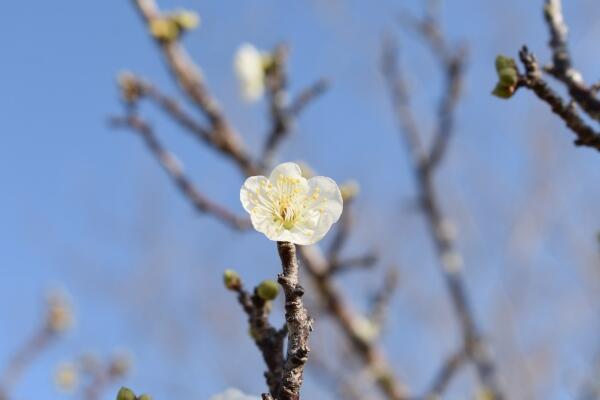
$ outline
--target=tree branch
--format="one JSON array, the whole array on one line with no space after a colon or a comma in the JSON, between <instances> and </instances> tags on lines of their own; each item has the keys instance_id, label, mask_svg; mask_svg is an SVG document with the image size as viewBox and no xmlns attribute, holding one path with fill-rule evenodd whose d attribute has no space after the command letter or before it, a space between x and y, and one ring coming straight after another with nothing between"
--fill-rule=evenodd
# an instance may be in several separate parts
<instances>
[{"instance_id":1,"label":"tree branch","mask_svg":"<svg viewBox=\"0 0 600 400\"><path fill-rule=\"evenodd\" d=\"M371 337L365 337L362 331L360 322L365 318L350 307L341 292L335 287L330 269L330 265L319 248L315 246L301 246L299 250L302 263L313 280L313 283L327 310L337 323L341 331L368 369L372 371L378 388L390 400L404 400L408 399L407 389L402 382L395 377L395 372L387 360L383 351Z\"/></svg>"},{"instance_id":2,"label":"tree branch","mask_svg":"<svg viewBox=\"0 0 600 400\"><path fill-rule=\"evenodd\" d=\"M310 277L318 289L320 295L328 305L328 310L336 321L347 339L357 352L367 368L374 371L378 386L386 396L388 400L404 400L406 396L406 389L403 384L394 377L394 372L385 357L383 352L376 343L365 340L355 322L363 317L348 306L345 302L344 296L334 287L331 275L322 273L331 267L324 257L322 252L318 247L310 246L302 246L299 250ZM203 107L202 94L207 94L199 75L192 73L192 80L187 75L187 70L193 65L178 43L157 41L173 74L189 97L196 98L196 103ZM229 159L233 160L246 176L256 175L264 170L265 162L253 163L245 156L247 152L243 147L243 142L237 141L239 147L222 152L229 155ZM322 80L301 93L292 103L289 110L292 116L297 116L309 102L323 92L326 86ZM160 16L154 0L134 0L134 4L140 11L147 23ZM195 204L194 193L189 191L181 192ZM203 211L197 205L196 210ZM220 113L221 118L225 119L224 115ZM193 94L196 89L199 93ZM288 130L291 124L287 124Z\"/></svg>"},{"instance_id":3,"label":"tree branch","mask_svg":"<svg viewBox=\"0 0 600 400\"><path fill-rule=\"evenodd\" d=\"M409 98L405 83L398 67L395 45L388 40L384 44L382 66L384 75L389 88L394 109L413 169L418 189L420 204L441 265L441 269L462 335L463 345L470 359L475 365L480 383L489 390L495 400L500 400L502 396L496 381L494 364L486 348L475 321L462 275L462 257L454 243L454 239L448 228L448 223L441 210L434 182L434 175L438 162L446 148L445 143L441 148L442 154L431 153L437 158L433 158L426 152L421 144L420 133L409 105ZM444 126L444 136L450 136L451 116L440 116L440 126ZM453 112L454 106L440 110L446 112Z\"/></svg>"},{"instance_id":4,"label":"tree branch","mask_svg":"<svg viewBox=\"0 0 600 400\"><path fill-rule=\"evenodd\" d=\"M283 348L284 341L288 333L287 328L278 330L271 325L268 318L270 312L270 308L267 301L259 296L256 289L252 295L245 291L241 282L232 289L238 293L238 301L242 306L248 318L251 334L262 355L267 367L265 374L266 381L271 395L276 396L280 389L284 363Z\"/></svg>"},{"instance_id":5,"label":"tree branch","mask_svg":"<svg viewBox=\"0 0 600 400\"><path fill-rule=\"evenodd\" d=\"M288 330L288 343L287 354L282 376L281 385L277 400L300 400L300 390L303 380L303 373L310 349L308 343L308 338L312 328L312 322L302 300L304 289L300 286L298 275L299 271L296 255L296 248L294 244L287 242L278 242L277 246L282 265L283 271L278 277L278 281L282 287L285 295L285 314Z\"/></svg>"},{"instance_id":6,"label":"tree branch","mask_svg":"<svg viewBox=\"0 0 600 400\"><path fill-rule=\"evenodd\" d=\"M432 383L430 388L422 398L425 400L441 398L451 380L460 369L468 360L468 356L462 349L447 358L436 375Z\"/></svg>"},{"instance_id":7,"label":"tree branch","mask_svg":"<svg viewBox=\"0 0 600 400\"><path fill-rule=\"evenodd\" d=\"M288 99L287 87L288 83L287 68L287 59L289 50L286 45L280 44L275 49L272 54L273 58L272 66L267 70L266 79L266 85L270 108L271 124L270 130L267 135L260 160L263 168L269 168L271 165L279 147L283 141L292 131L292 127L296 119L306 106L324 92L327 87L326 81L322 79L304 90L290 103Z\"/></svg>"},{"instance_id":8,"label":"tree branch","mask_svg":"<svg viewBox=\"0 0 600 400\"><path fill-rule=\"evenodd\" d=\"M156 39L171 73L176 79L186 95L194 102L207 118L212 127L212 140L215 145L234 159L246 174L255 176L257 171L245 150L240 137L224 116L216 100L206 86L200 70L192 61L184 47L176 40L162 40ZM161 17L161 13L154 0L132 0L148 27L154 19Z\"/></svg>"},{"instance_id":9,"label":"tree branch","mask_svg":"<svg viewBox=\"0 0 600 400\"><path fill-rule=\"evenodd\" d=\"M589 88L585 83L580 72L573 67L567 44L567 35L568 29L563 17L561 0L546 0L544 7L544 17L549 29L550 38L549 45L552 51L553 63L544 69L549 73L567 86L570 95L585 112L592 118L600 121L600 101L595 95L594 91Z\"/></svg>"},{"instance_id":10,"label":"tree branch","mask_svg":"<svg viewBox=\"0 0 600 400\"><path fill-rule=\"evenodd\" d=\"M173 154L166 150L158 140L151 126L139 117L133 114L125 117L115 118L111 119L111 124L116 127L128 127L141 136L148 148L174 182L179 189L192 203L197 210L214 216L233 228L242 230L250 227L249 221L245 218L238 217L218 204L210 200L206 197L198 190L184 173L183 168L179 161L175 158Z\"/></svg>"},{"instance_id":11,"label":"tree branch","mask_svg":"<svg viewBox=\"0 0 600 400\"><path fill-rule=\"evenodd\" d=\"M519 76L518 87L523 87L530 90L541 100L549 105L554 113L559 116L576 136L575 145L590 147L600 151L600 133L591 128L578 114L575 105L565 104L563 100L541 77L541 73L534 55L524 46L519 53L520 59L525 68L525 75Z\"/></svg>"}]
</instances>

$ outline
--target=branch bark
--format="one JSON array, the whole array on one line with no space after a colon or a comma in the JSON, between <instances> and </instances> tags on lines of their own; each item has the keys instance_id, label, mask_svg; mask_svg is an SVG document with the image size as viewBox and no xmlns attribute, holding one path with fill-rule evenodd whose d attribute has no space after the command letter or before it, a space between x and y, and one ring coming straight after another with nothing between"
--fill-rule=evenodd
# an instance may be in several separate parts
<instances>
[{"instance_id":1,"label":"branch bark","mask_svg":"<svg viewBox=\"0 0 600 400\"><path fill-rule=\"evenodd\" d=\"M120 118L114 118L110 121L114 127L128 127L141 136L150 151L160 163L163 168L172 179L181 192L189 199L197 210L203 213L207 213L214 216L228 225L233 228L242 230L250 227L250 222L245 218L239 217L229 211L223 207L204 196L193 184L185 174L181 165L174 155L165 149L156 136L151 126L138 116L133 114L128 116Z\"/></svg>"},{"instance_id":2,"label":"branch bark","mask_svg":"<svg viewBox=\"0 0 600 400\"><path fill-rule=\"evenodd\" d=\"M312 322L302 300L305 291L300 284L298 277L298 261L296 257L296 247L293 243L285 242L276 242L283 271L278 277L278 281L282 288L285 295L285 318L288 329L288 343L287 354L281 380L281 387L276 400L300 400L300 389L302 385L304 369L310 350L308 343L308 337L312 329Z\"/></svg>"},{"instance_id":3,"label":"branch bark","mask_svg":"<svg viewBox=\"0 0 600 400\"><path fill-rule=\"evenodd\" d=\"M452 92L443 94L440 109L438 135L434 140L433 152L426 150L422 143L420 130L416 123L410 104L408 91L397 61L397 50L393 40L389 39L384 44L382 64L383 73L389 88L394 112L398 121L401 135L406 147L418 190L420 204L440 263L441 269L462 335L462 346L476 369L479 381L493 396L493 400L499 400L503 398L497 382L494 364L475 321L462 273L463 264L462 257L455 244L453 236L448 228L448 223L442 212L434 181L434 176L440 161L447 150L447 142L451 133L453 116L445 113L453 113L458 97L459 82L461 78L458 74L463 70L450 63L446 67L448 71L446 89ZM434 46L441 46L438 35ZM460 58L449 58L456 60Z\"/></svg>"},{"instance_id":4,"label":"branch bark","mask_svg":"<svg viewBox=\"0 0 600 400\"><path fill-rule=\"evenodd\" d=\"M525 74L519 77L518 87L523 87L529 89L541 100L549 105L554 113L559 116L576 136L575 145L590 147L600 151L600 133L591 128L581 117L573 104L565 104L564 100L541 78L541 72L534 55L524 46L519 53L520 59L525 68Z\"/></svg>"},{"instance_id":5,"label":"branch bark","mask_svg":"<svg viewBox=\"0 0 600 400\"><path fill-rule=\"evenodd\" d=\"M299 400L304 368L308 359L308 354L310 350L308 342L309 335L312 329L312 322L302 300L304 290L299 283L299 271L295 245L288 242L278 242L277 246L282 265L283 272L278 277L278 281L282 287L285 295L285 314L288 330L288 341L287 354L281 381L281 385L277 400Z\"/></svg>"},{"instance_id":6,"label":"branch bark","mask_svg":"<svg viewBox=\"0 0 600 400\"><path fill-rule=\"evenodd\" d=\"M278 330L272 326L268 319L270 308L265 300L258 296L256 289L252 295L245 290L241 283L233 289L238 293L238 301L242 306L248 317L248 321L252 336L263 357L267 368L265 375L266 380L271 396L276 396L280 389L284 363L283 349L284 341L288 332L287 327L283 329Z\"/></svg>"},{"instance_id":7,"label":"branch bark","mask_svg":"<svg viewBox=\"0 0 600 400\"><path fill-rule=\"evenodd\" d=\"M175 78L184 92L205 115L212 127L212 140L215 146L232 158L247 175L256 175L257 171L250 157L245 151L243 142L238 134L222 112L218 103L207 88L199 68L193 62L184 47L176 40L163 41L155 40L160 48L171 73ZM154 0L132 0L147 26L155 19L161 17L161 13Z\"/></svg>"}]
</instances>

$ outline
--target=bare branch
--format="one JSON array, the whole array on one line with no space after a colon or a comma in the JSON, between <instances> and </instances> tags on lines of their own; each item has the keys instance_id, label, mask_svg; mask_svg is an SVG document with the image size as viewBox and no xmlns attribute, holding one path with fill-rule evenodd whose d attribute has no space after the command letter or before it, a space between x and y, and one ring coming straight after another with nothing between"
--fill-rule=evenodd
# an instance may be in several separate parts
<instances>
[{"instance_id":1,"label":"bare branch","mask_svg":"<svg viewBox=\"0 0 600 400\"><path fill-rule=\"evenodd\" d=\"M526 71L525 76L520 76L518 86L526 88L534 92L535 95L550 106L553 112L559 116L577 137L574 143L578 146L585 146L593 148L600 151L600 132L596 131L584 122L584 121L578 114L576 109L573 105L565 104L563 100L541 77L541 73L534 55L524 46L519 53L521 61L525 67Z\"/></svg>"},{"instance_id":2,"label":"bare branch","mask_svg":"<svg viewBox=\"0 0 600 400\"><path fill-rule=\"evenodd\" d=\"M586 85L580 72L573 67L567 44L567 35L568 29L563 16L561 0L546 0L544 7L544 16L549 29L550 37L549 45L553 54L553 64L545 68L546 73L547 72L566 85L570 95L581 108L593 119L600 121L600 100L597 98L594 90Z\"/></svg>"},{"instance_id":3,"label":"bare branch","mask_svg":"<svg viewBox=\"0 0 600 400\"><path fill-rule=\"evenodd\" d=\"M329 272L332 275L357 269L364 269L372 267L377 263L378 259L378 254L374 251L370 251L362 255L352 257L348 257L341 259L337 259L333 261L330 261Z\"/></svg>"},{"instance_id":4,"label":"bare branch","mask_svg":"<svg viewBox=\"0 0 600 400\"><path fill-rule=\"evenodd\" d=\"M449 231L447 221L442 212L434 183L434 176L436 160L432 164L432 159L423 152L420 140L420 133L416 125L409 103L408 94L404 80L397 65L395 46L388 41L384 43L382 66L390 92L395 113L399 122L401 135L405 142L417 184L421 207L427 222L431 238L434 243L450 298L452 302L457 320L462 331L463 345L466 350L470 360L475 364L480 383L493 395L495 400L502 399L496 380L494 365L488 353L475 321L462 275L462 258L454 243L453 235ZM451 107L446 110L450 113L455 107ZM446 135L450 134L449 130Z\"/></svg>"},{"instance_id":5,"label":"bare branch","mask_svg":"<svg viewBox=\"0 0 600 400\"><path fill-rule=\"evenodd\" d=\"M461 349L447 358L436 375L429 389L423 397L424 400L436 399L441 398L447 387L454 376L468 360L468 355Z\"/></svg>"},{"instance_id":6,"label":"bare branch","mask_svg":"<svg viewBox=\"0 0 600 400\"><path fill-rule=\"evenodd\" d=\"M252 295L245 290L241 282L231 289L238 293L238 301L242 306L247 315L251 333L256 345L259 349L267 366L267 370L265 374L266 381L271 395L276 396L280 389L284 363L283 348L284 341L287 335L287 329L278 330L272 326L269 320L270 307L267 302L259 296L256 289Z\"/></svg>"},{"instance_id":7,"label":"bare branch","mask_svg":"<svg viewBox=\"0 0 600 400\"><path fill-rule=\"evenodd\" d=\"M328 273L330 267L322 252L316 246L301 246L299 250L302 263L312 278L317 291L328 311L336 321L341 331L368 369L372 371L377 385L388 400L404 400L408 399L407 389L395 376L394 370L389 364L382 349L370 338L365 337L361 329L361 322L364 318L347 304L345 298L336 288L333 283L332 275Z\"/></svg>"},{"instance_id":8,"label":"bare branch","mask_svg":"<svg viewBox=\"0 0 600 400\"><path fill-rule=\"evenodd\" d=\"M273 58L272 65L267 69L266 80L267 93L270 105L271 127L267 135L262 154L260 158L263 168L268 168L272 163L276 153L283 140L292 132L292 127L295 120L309 103L316 98L326 90L327 84L323 79L304 90L289 104L287 89L288 80L287 73L287 67L288 47L284 45L278 45L272 53Z\"/></svg>"},{"instance_id":9,"label":"bare branch","mask_svg":"<svg viewBox=\"0 0 600 400\"><path fill-rule=\"evenodd\" d=\"M455 110L459 101L462 87L463 73L466 55L466 51L462 46L458 52L454 55L448 58L444 66L444 71L446 82L442 97L441 96L438 112L438 123L429 157L429 162L432 168L436 167L442 159L446 152L451 135L453 131Z\"/></svg>"},{"instance_id":10,"label":"bare branch","mask_svg":"<svg viewBox=\"0 0 600 400\"><path fill-rule=\"evenodd\" d=\"M467 57L467 50L465 46L459 46L455 49L449 45L439 27L436 9L437 4L430 2L426 17L421 19L415 18L408 14L401 15L401 23L407 25L418 33L428 45L432 53L437 59L445 77L445 86L439 101L438 112L438 123L435 131L432 145L428 156L430 165L433 169L443 159L453 130L455 109L459 102L462 91L464 71ZM399 95L406 98L404 101L408 102L404 88ZM400 81L400 85L403 85L398 73L395 79Z\"/></svg>"},{"instance_id":11,"label":"bare branch","mask_svg":"<svg viewBox=\"0 0 600 400\"><path fill-rule=\"evenodd\" d=\"M322 78L317 81L300 92L296 97L291 103L288 109L288 113L293 116L296 117L313 101L326 92L330 85L327 79Z\"/></svg>"},{"instance_id":12,"label":"bare branch","mask_svg":"<svg viewBox=\"0 0 600 400\"><path fill-rule=\"evenodd\" d=\"M87 385L83 390L83 398L86 400L97 400L101 398L104 392L110 388L112 384L120 378L124 377L130 368L130 360L122 355L116 355L113 359L106 363L96 363L93 365L88 365L89 370L85 372L91 375L89 383Z\"/></svg>"},{"instance_id":13,"label":"bare branch","mask_svg":"<svg viewBox=\"0 0 600 400\"><path fill-rule=\"evenodd\" d=\"M211 214L231 227L237 229L246 229L250 227L249 221L245 218L238 217L218 204L210 200L197 189L185 174L181 163L177 160L173 154L166 150L158 140L151 126L139 117L133 114L126 117L112 119L111 124L116 127L128 127L141 136L148 148L177 186L193 204L196 209L204 213Z\"/></svg>"},{"instance_id":14,"label":"bare branch","mask_svg":"<svg viewBox=\"0 0 600 400\"><path fill-rule=\"evenodd\" d=\"M310 349L308 343L308 338L312 328L312 321L302 301L304 290L299 284L298 271L298 264L296 256L296 248L294 244L287 242L278 242L277 247L281 260L283 271L279 276L278 280L283 289L285 296L286 319L288 330L288 344L286 360L284 366L278 400L300 400L300 390L303 380L303 373Z\"/></svg>"},{"instance_id":15,"label":"bare branch","mask_svg":"<svg viewBox=\"0 0 600 400\"><path fill-rule=\"evenodd\" d=\"M44 329L36 332L13 356L10 360L3 373L0 382L0 400L8 400L10 391L18 381L26 369L32 362L51 342L54 336L50 331Z\"/></svg>"},{"instance_id":16,"label":"bare branch","mask_svg":"<svg viewBox=\"0 0 600 400\"><path fill-rule=\"evenodd\" d=\"M375 373L377 384L389 400L404 400L406 396L406 389L394 376L394 371L386 360L383 351L374 343L365 340L355 322L363 318L345 304L344 296L335 289L330 276L321 274L330 268L321 251L315 247L303 247L299 250L311 277L323 298L328 304L328 310L339 325L346 337L357 351L365 366ZM213 129L220 132L227 131L223 126L228 127L223 114L219 111L215 114L212 105L216 104L208 94L201 79L200 73L194 73L195 68L183 50L177 42L165 42L157 41L174 75L180 83L184 90L205 112L214 116L208 120L213 124ZM233 154L229 158L234 160L246 176L257 175L267 164L263 161L255 164L250 161L241 141L236 141L234 146L224 146L226 154ZM321 82L303 92L294 100L287 110L289 115L296 117L311 100L321 93L325 87ZM135 0L134 2L148 24L153 18L158 18L160 14L153 0ZM193 192L183 190L182 193L196 204ZM207 99L202 96L208 96L208 106L204 103ZM213 121L222 119L220 125ZM291 124L285 124L288 131ZM201 212L201 208L195 207ZM237 158L236 154L242 155Z\"/></svg>"},{"instance_id":17,"label":"bare branch","mask_svg":"<svg viewBox=\"0 0 600 400\"><path fill-rule=\"evenodd\" d=\"M421 137L412 113L406 83L400 71L400 67L397 61L397 56L398 50L395 41L388 35L384 40L383 44L382 59L382 69L385 80L390 87L390 91L393 109L397 118L398 123L403 133L402 137L409 152L410 159L417 165L420 165L426 162L427 155L421 142Z\"/></svg>"},{"instance_id":18,"label":"bare branch","mask_svg":"<svg viewBox=\"0 0 600 400\"><path fill-rule=\"evenodd\" d=\"M378 331L381 331L389 310L389 305L398 286L398 270L392 267L387 270L385 274L385 278L382 287L377 292L373 299L370 314L370 320L374 325Z\"/></svg>"},{"instance_id":19,"label":"bare branch","mask_svg":"<svg viewBox=\"0 0 600 400\"><path fill-rule=\"evenodd\" d=\"M354 224L353 209L352 205L353 203L352 199L344 202L344 211L341 216L339 221L336 226L334 235L331 241L331 243L327 251L327 258L330 264L330 269L335 269L339 268L339 260L340 254L349 237Z\"/></svg>"},{"instance_id":20,"label":"bare branch","mask_svg":"<svg viewBox=\"0 0 600 400\"><path fill-rule=\"evenodd\" d=\"M49 297L45 315L41 325L36 330L11 357L0 375L0 400L8 400L10 397L10 393L24 373L32 364L35 359L52 344L55 339L69 327L72 321L72 316L70 308L68 304L61 294L57 293Z\"/></svg>"},{"instance_id":21,"label":"bare branch","mask_svg":"<svg viewBox=\"0 0 600 400\"><path fill-rule=\"evenodd\" d=\"M212 139L217 147L221 148L223 152L231 154L245 172L250 175L255 175L257 172L250 158L245 151L240 137L224 116L216 100L211 94L206 86L199 68L195 65L182 45L176 40L162 40L156 39L171 72L178 82L185 93L198 107L206 116L212 127ZM154 0L132 0L148 27L154 19L161 17L161 13Z\"/></svg>"}]
</instances>

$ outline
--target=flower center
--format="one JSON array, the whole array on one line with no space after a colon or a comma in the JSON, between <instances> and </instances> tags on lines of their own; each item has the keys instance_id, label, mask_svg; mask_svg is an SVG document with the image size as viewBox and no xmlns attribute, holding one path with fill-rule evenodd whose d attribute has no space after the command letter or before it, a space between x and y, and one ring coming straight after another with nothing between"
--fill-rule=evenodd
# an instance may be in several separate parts
<instances>
[{"instance_id":1,"label":"flower center","mask_svg":"<svg viewBox=\"0 0 600 400\"><path fill-rule=\"evenodd\" d=\"M288 230L292 229L294 225L299 214L297 213L289 200L284 200L280 202L279 212L279 216L282 221L283 227Z\"/></svg>"}]
</instances>

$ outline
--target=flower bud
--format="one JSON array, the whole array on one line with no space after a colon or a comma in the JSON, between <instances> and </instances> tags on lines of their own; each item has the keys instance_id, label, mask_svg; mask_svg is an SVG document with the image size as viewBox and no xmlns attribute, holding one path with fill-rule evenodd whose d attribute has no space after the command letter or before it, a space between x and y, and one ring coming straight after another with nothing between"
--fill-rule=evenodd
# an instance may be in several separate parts
<instances>
[{"instance_id":1,"label":"flower bud","mask_svg":"<svg viewBox=\"0 0 600 400\"><path fill-rule=\"evenodd\" d=\"M176 40L180 32L179 26L177 24L172 18L166 17L157 17L152 19L149 23L149 29L151 34L155 39L166 42Z\"/></svg>"},{"instance_id":2,"label":"flower bud","mask_svg":"<svg viewBox=\"0 0 600 400\"><path fill-rule=\"evenodd\" d=\"M279 292L279 284L272 280L265 280L260 283L257 289L257 293L259 297L266 301L270 301L275 299Z\"/></svg>"},{"instance_id":3,"label":"flower bud","mask_svg":"<svg viewBox=\"0 0 600 400\"><path fill-rule=\"evenodd\" d=\"M48 330L55 334L63 333L73 325L74 320L72 311L69 303L64 294L59 292L54 292L49 295L47 302L48 304L48 308L46 316L46 325Z\"/></svg>"},{"instance_id":4,"label":"flower bud","mask_svg":"<svg viewBox=\"0 0 600 400\"><path fill-rule=\"evenodd\" d=\"M146 394L141 394L143 395L139 396L137 400L152 400L152 397L150 395Z\"/></svg>"},{"instance_id":5,"label":"flower bud","mask_svg":"<svg viewBox=\"0 0 600 400\"><path fill-rule=\"evenodd\" d=\"M499 81L492 93L494 95L500 98L507 99L511 97L516 91L519 75L515 60L509 57L498 55L495 61L495 66Z\"/></svg>"},{"instance_id":6,"label":"flower bud","mask_svg":"<svg viewBox=\"0 0 600 400\"><path fill-rule=\"evenodd\" d=\"M124 387L122 387L119 391L117 395L116 400L136 400L136 396L133 391L128 388Z\"/></svg>"},{"instance_id":7,"label":"flower bud","mask_svg":"<svg viewBox=\"0 0 600 400\"><path fill-rule=\"evenodd\" d=\"M126 351L120 351L113 356L110 362L110 366L109 367L111 375L117 377L122 377L128 374L132 367L133 362L132 357L130 353Z\"/></svg>"},{"instance_id":8,"label":"flower bud","mask_svg":"<svg viewBox=\"0 0 600 400\"><path fill-rule=\"evenodd\" d=\"M507 99L513 96L515 90L509 86L505 86L500 83L498 83L492 92L493 95L500 98L505 99Z\"/></svg>"},{"instance_id":9,"label":"flower bud","mask_svg":"<svg viewBox=\"0 0 600 400\"><path fill-rule=\"evenodd\" d=\"M515 68L506 68L499 71L498 70L498 75L500 83L504 85L509 86L516 85L518 78L517 72Z\"/></svg>"},{"instance_id":10,"label":"flower bud","mask_svg":"<svg viewBox=\"0 0 600 400\"><path fill-rule=\"evenodd\" d=\"M121 91L121 95L124 101L128 103L132 103L136 101L140 96L142 91L139 83L136 78L132 73L127 71L124 71L118 74L117 80L119 87Z\"/></svg>"},{"instance_id":11,"label":"flower bud","mask_svg":"<svg viewBox=\"0 0 600 400\"><path fill-rule=\"evenodd\" d=\"M174 13L171 17L172 21L174 21L180 29L185 30L190 30L195 28L199 26L200 22L200 18L197 13L187 10L179 10Z\"/></svg>"},{"instance_id":12,"label":"flower bud","mask_svg":"<svg viewBox=\"0 0 600 400\"><path fill-rule=\"evenodd\" d=\"M358 182L353 180L351 180L344 183L340 186L340 191L344 202L348 202L353 199L359 194L360 190L360 186Z\"/></svg>"},{"instance_id":13,"label":"flower bud","mask_svg":"<svg viewBox=\"0 0 600 400\"><path fill-rule=\"evenodd\" d=\"M238 273L232 269L228 269L224 272L223 276L225 287L230 290L236 290L240 288L241 288L241 279Z\"/></svg>"},{"instance_id":14,"label":"flower bud","mask_svg":"<svg viewBox=\"0 0 600 400\"><path fill-rule=\"evenodd\" d=\"M276 70L277 64L276 59L271 53L265 52L261 52L261 59L262 67L265 73L268 74Z\"/></svg>"},{"instance_id":15,"label":"flower bud","mask_svg":"<svg viewBox=\"0 0 600 400\"><path fill-rule=\"evenodd\" d=\"M61 363L57 368L54 379L56 386L62 391L66 393L70 393L76 388L78 380L78 375L76 367L71 363Z\"/></svg>"},{"instance_id":16,"label":"flower bud","mask_svg":"<svg viewBox=\"0 0 600 400\"><path fill-rule=\"evenodd\" d=\"M510 57L507 57L502 55L498 55L496 58L495 63L496 70L499 71L506 68L515 68L516 70L516 63L514 59Z\"/></svg>"}]
</instances>

